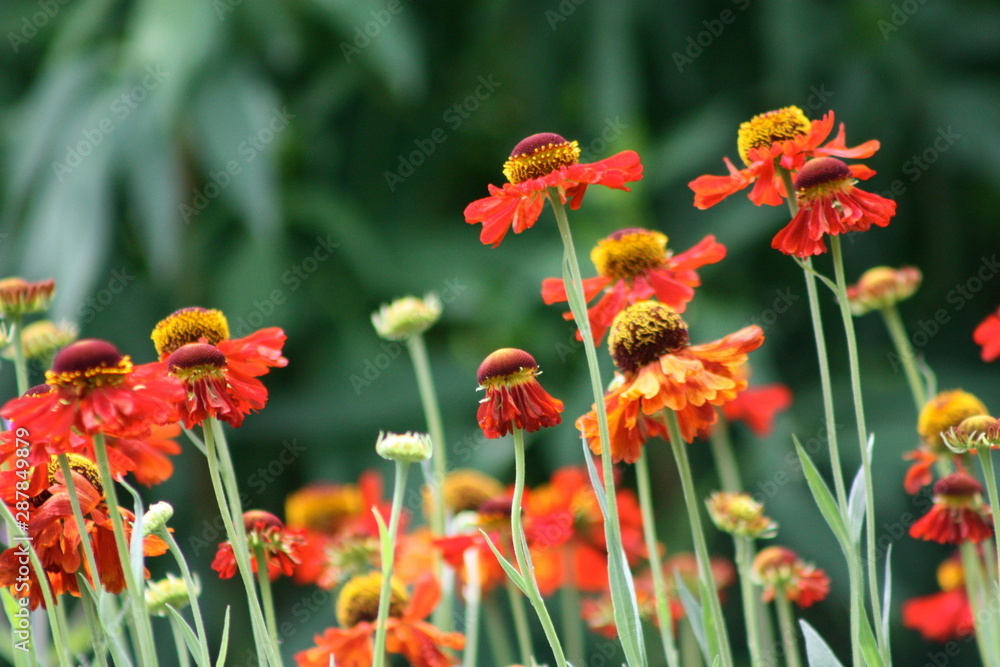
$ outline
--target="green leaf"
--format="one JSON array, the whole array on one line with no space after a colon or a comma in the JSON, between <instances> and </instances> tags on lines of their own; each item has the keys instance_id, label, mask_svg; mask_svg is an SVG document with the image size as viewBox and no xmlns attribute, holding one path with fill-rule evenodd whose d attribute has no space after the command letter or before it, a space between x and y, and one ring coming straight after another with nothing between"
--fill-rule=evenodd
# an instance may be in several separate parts
<instances>
[{"instance_id":1,"label":"green leaf","mask_svg":"<svg viewBox=\"0 0 1000 667\"><path fill-rule=\"evenodd\" d=\"M846 554L851 553L851 541L836 501L812 460L799 442L797 437L793 434L793 440L808 484L815 500L823 516Z\"/></svg>"},{"instance_id":2,"label":"green leaf","mask_svg":"<svg viewBox=\"0 0 1000 667\"><path fill-rule=\"evenodd\" d=\"M882 617L881 622L886 645L891 647L890 636L890 615L892 591L892 575L891 566L892 544L890 544L886 552L885 578L883 598Z\"/></svg>"},{"instance_id":3,"label":"green leaf","mask_svg":"<svg viewBox=\"0 0 1000 667\"><path fill-rule=\"evenodd\" d=\"M869 667L884 667L884 663L875 637L868 619L868 615L866 610L862 609L860 621L860 648L866 664Z\"/></svg>"},{"instance_id":4,"label":"green leaf","mask_svg":"<svg viewBox=\"0 0 1000 667\"><path fill-rule=\"evenodd\" d=\"M380 550L382 566L382 574L385 575L393 560L394 556L392 546L392 541L387 527L377 507L372 507L372 511L375 517L379 532Z\"/></svg>"},{"instance_id":5,"label":"green leaf","mask_svg":"<svg viewBox=\"0 0 1000 667\"><path fill-rule=\"evenodd\" d=\"M191 654L201 666L201 657L203 654L199 641L195 633L179 612L172 605L166 604L167 608L171 616L172 621L180 626L187 647ZM207 664L202 667L208 667Z\"/></svg>"},{"instance_id":6,"label":"green leaf","mask_svg":"<svg viewBox=\"0 0 1000 667\"><path fill-rule=\"evenodd\" d=\"M502 555L486 533L481 528L480 531L488 545L511 580L521 592L527 595L526 583L515 567Z\"/></svg>"},{"instance_id":7,"label":"green leaf","mask_svg":"<svg viewBox=\"0 0 1000 667\"><path fill-rule=\"evenodd\" d=\"M826 643L807 621L800 619L799 622L805 638L806 650L808 661L810 667L843 667L843 664L838 660L833 652Z\"/></svg>"},{"instance_id":8,"label":"green leaf","mask_svg":"<svg viewBox=\"0 0 1000 667\"><path fill-rule=\"evenodd\" d=\"M224 667L228 649L228 641L230 621L230 608L227 604L223 629L218 658L216 662L216 667Z\"/></svg>"},{"instance_id":9,"label":"green leaf","mask_svg":"<svg viewBox=\"0 0 1000 667\"><path fill-rule=\"evenodd\" d=\"M674 575L678 588L682 605L685 609L685 613L706 662L709 655L704 617L705 618L701 605L694 597L683 580L679 572L675 571Z\"/></svg>"},{"instance_id":10,"label":"green leaf","mask_svg":"<svg viewBox=\"0 0 1000 667\"><path fill-rule=\"evenodd\" d=\"M865 474L864 467L860 466L852 483L848 504L848 514L850 523L852 543L858 544L861 532L865 519L866 502L865 487Z\"/></svg>"}]
</instances>

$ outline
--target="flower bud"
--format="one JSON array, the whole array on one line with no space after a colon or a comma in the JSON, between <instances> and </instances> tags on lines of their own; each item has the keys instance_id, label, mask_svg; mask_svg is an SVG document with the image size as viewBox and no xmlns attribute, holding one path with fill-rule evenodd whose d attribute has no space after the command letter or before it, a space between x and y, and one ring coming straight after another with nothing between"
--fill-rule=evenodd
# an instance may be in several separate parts
<instances>
[{"instance_id":1,"label":"flower bud","mask_svg":"<svg viewBox=\"0 0 1000 667\"><path fill-rule=\"evenodd\" d=\"M147 608L150 614L166 617L169 613L167 606L179 609L189 604L192 595L197 596L200 592L199 588L195 579L195 591L189 591L184 580L168 574L166 578L149 584L146 591L145 597Z\"/></svg>"},{"instance_id":2,"label":"flower bud","mask_svg":"<svg viewBox=\"0 0 1000 667\"><path fill-rule=\"evenodd\" d=\"M399 434L380 432L376 445L376 452L385 459L401 462L414 463L430 459L432 452L432 442L429 435L410 432Z\"/></svg>"},{"instance_id":3,"label":"flower bud","mask_svg":"<svg viewBox=\"0 0 1000 667\"><path fill-rule=\"evenodd\" d=\"M373 313L371 317L373 325L378 335L386 340L405 340L414 335L421 334L437 322L441 315L442 305L436 294L430 293L422 299L412 296L402 297L388 304L383 304L377 312Z\"/></svg>"},{"instance_id":4,"label":"flower bud","mask_svg":"<svg viewBox=\"0 0 1000 667\"><path fill-rule=\"evenodd\" d=\"M163 529L172 517L174 512L173 507L167 502L160 501L152 504L143 516L142 522L143 528L143 535L146 536L158 533L162 529Z\"/></svg>"}]
</instances>

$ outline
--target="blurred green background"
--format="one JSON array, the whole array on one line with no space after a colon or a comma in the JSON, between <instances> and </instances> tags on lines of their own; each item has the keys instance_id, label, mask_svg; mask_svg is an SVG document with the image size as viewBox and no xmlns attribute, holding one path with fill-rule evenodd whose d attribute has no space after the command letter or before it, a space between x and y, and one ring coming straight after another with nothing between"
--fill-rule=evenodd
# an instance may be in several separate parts
<instances>
[{"instance_id":1,"label":"blurred green background","mask_svg":"<svg viewBox=\"0 0 1000 667\"><path fill-rule=\"evenodd\" d=\"M238 336L265 325L285 328L289 366L268 376L270 405L231 436L244 486L259 508L280 512L286 493L316 479L349 482L369 466L392 472L373 450L377 431L425 428L410 361L375 337L368 316L380 303L408 293L438 292L446 303L443 321L427 335L451 449L466 448L470 464L512 480L510 443L482 441L475 422L477 365L494 348L517 345L536 355L547 390L567 401L566 424L532 438L532 483L582 456L570 422L590 405L585 363L558 308L540 303L540 279L559 273L561 246L548 210L532 230L489 250L461 217L465 205L502 181L501 165L514 144L528 134L549 130L580 141L587 162L630 148L641 153L646 175L629 194L592 187L572 221L585 273L594 271L585 254L596 240L623 226L663 230L677 252L714 233L729 249L728 259L701 272L704 285L686 314L694 341L708 341L752 322L763 323L769 340L752 358L756 381L785 381L795 392L795 406L765 442L735 427L745 485L759 491L783 469L793 476L767 503L782 529L778 539L831 573L833 596L805 614L845 660L849 654L846 574L841 555L795 470L785 463L793 431L806 441L821 430L815 351L800 270L768 243L787 218L785 209L754 206L741 194L707 211L694 210L687 182L703 173L725 173L722 156L736 159L736 127L754 114L795 103L815 119L831 108L847 126L849 146L877 137L883 148L866 163L879 173L864 187L884 193L897 181L898 214L889 228L851 237L845 247L849 280L875 264L920 266L926 283L902 314L916 331L942 308L947 318L919 349L936 371L941 388L965 387L997 411L996 370L980 362L970 331L1000 303L1000 280L987 280L966 296L954 297L999 245L996 212L1000 203L1000 15L996 2L851 1L601 2L594 0L454 2L307 0L267 3L233 0L6 0L0 7L0 139L0 273L58 280L55 316L79 322L83 335L109 338L140 362L154 358L148 332L161 317L189 304L223 308ZM916 446L915 417L902 374L892 369L883 325L874 314L858 321L870 431L875 432L879 535L893 536L895 664L922 665L939 649L897 624L900 601L937 590L933 570L949 549L898 535L899 518L914 507L902 488L903 452ZM177 536L206 583L215 637L221 628L221 600L232 601L243 623L237 581L219 583L208 568L218 537L210 529L214 502L200 458L187 446L172 480L146 495L175 503ZM280 582L278 598L295 625L284 646L289 656L334 620L327 596ZM671 552L690 548L668 449L653 443L662 536ZM825 297L847 471L858 465L843 343L832 297ZM716 485L705 446L691 446L706 493ZM979 664L972 643L949 664ZM730 541L714 534L715 551L730 553ZM2 388L11 396L14 383L7 365ZM791 303L785 313L770 312L777 298ZM733 599L733 634L742 634Z\"/></svg>"}]
</instances>

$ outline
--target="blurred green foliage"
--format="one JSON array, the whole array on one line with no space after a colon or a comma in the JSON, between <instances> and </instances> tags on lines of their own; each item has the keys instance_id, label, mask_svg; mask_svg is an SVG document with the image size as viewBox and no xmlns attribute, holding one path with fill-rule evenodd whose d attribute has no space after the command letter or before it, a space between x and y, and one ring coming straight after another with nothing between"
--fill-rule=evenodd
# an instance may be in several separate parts
<instances>
[{"instance_id":1,"label":"blurred green foliage","mask_svg":"<svg viewBox=\"0 0 1000 667\"><path fill-rule=\"evenodd\" d=\"M738 122L769 109L796 103L814 118L832 108L848 128L848 145L878 137L883 148L866 163L879 172L865 187L894 193L900 211L889 228L851 237L846 245L849 278L876 264L920 266L926 285L902 310L910 327L928 334L919 351L935 369L941 386L974 390L996 411L995 370L980 362L970 331L1000 300L1000 280L967 283L999 245L996 215L1000 201L1000 13L995 2L756 0L666 3L584 0L444 2L314 0L265 3L236 0L8 0L0 6L0 140L0 264L3 273L58 279L57 316L79 321L84 335L110 338L139 362L154 357L147 332L175 308L196 304L225 309L237 335L267 325L287 330L289 367L269 375L270 405L232 437L251 504L279 511L285 494L312 480L351 481L366 467L390 470L373 452L377 431L425 428L407 354L376 339L368 318L379 303L404 294L437 291L445 300L445 318L428 336L450 444L466 462L510 479L510 444L480 440L475 422L475 369L498 346L523 346L539 359L548 391L567 400L566 424L534 438L535 483L556 466L581 461L572 421L590 405L584 360L559 309L541 305L539 280L559 272L561 247L548 210L531 231L491 251L463 221L462 208L501 180L500 167L511 147L529 133L552 130L580 141L586 161L634 148L643 157L646 177L628 194L590 189L585 206L571 217L581 252L614 229L637 225L665 231L678 251L713 233L730 249L726 261L701 271L704 286L686 314L695 341L708 340L760 319L770 340L753 358L756 380L791 384L797 404L764 443L735 428L746 485L760 491L784 469L792 476L769 500L769 511L784 527L778 539L831 572L835 594L806 615L843 657L848 639L845 568L801 478L787 462L793 430L805 441L821 429L816 364L801 274L790 260L770 249L769 239L787 220L785 209L755 207L740 194L705 212L693 209L687 182L703 173L724 173L723 156L734 158ZM885 332L874 314L859 322L870 429L875 432L879 534L894 536L894 617L901 599L936 590L932 571L948 550L898 536L894 527L913 506L902 490L903 452L915 446L914 417L903 378L889 362ZM204 579L210 603L241 598L207 568L222 531L211 532L211 493L200 457L188 446L171 481L147 494L176 504L178 538ZM278 592L292 626L285 645L289 655L334 619L326 595L285 585ZM663 538L672 552L689 548L668 450L654 445ZM856 466L842 336L827 294L846 466ZM895 623L896 664L923 664L933 647ZM706 452L693 445L706 494L715 484ZM970 644L951 664L977 664ZM786 313L767 315L778 297L791 300Z\"/></svg>"}]
</instances>

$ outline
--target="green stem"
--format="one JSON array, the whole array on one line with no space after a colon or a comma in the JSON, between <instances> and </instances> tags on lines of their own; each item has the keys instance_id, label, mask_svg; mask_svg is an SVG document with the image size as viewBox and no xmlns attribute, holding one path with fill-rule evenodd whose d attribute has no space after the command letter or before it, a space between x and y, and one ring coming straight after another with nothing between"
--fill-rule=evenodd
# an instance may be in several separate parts
<instances>
[{"instance_id":1,"label":"green stem","mask_svg":"<svg viewBox=\"0 0 1000 667\"><path fill-rule=\"evenodd\" d=\"M974 634L983 664L996 664L995 641L988 641L990 632L983 622L985 615L995 616L984 608L986 587L983 581L983 575L976 544L969 542L964 542L960 546L966 590L970 603L975 629Z\"/></svg>"},{"instance_id":2,"label":"green stem","mask_svg":"<svg viewBox=\"0 0 1000 667\"><path fill-rule=\"evenodd\" d=\"M570 549L560 547L563 569L567 577L559 591L561 607L561 625L565 642L567 646L568 661L573 665L585 665L583 625L581 615L581 599L580 592L576 584L576 565Z\"/></svg>"},{"instance_id":3,"label":"green stem","mask_svg":"<svg viewBox=\"0 0 1000 667\"><path fill-rule=\"evenodd\" d=\"M917 413L920 413L927 401L925 385L916 364L915 355L897 307L893 305L880 311L899 358L903 366L906 378L914 400Z\"/></svg>"},{"instance_id":4,"label":"green stem","mask_svg":"<svg viewBox=\"0 0 1000 667\"><path fill-rule=\"evenodd\" d=\"M396 460L395 465L395 481L388 533L384 535L381 546L382 562L382 581L381 585L375 638L373 667L383 667L386 663L385 643L386 637L386 627L391 599L396 539L400 515L406 488L406 483L411 462Z\"/></svg>"},{"instance_id":5,"label":"green stem","mask_svg":"<svg viewBox=\"0 0 1000 667\"><path fill-rule=\"evenodd\" d=\"M100 667L108 667L107 659L105 653L109 651L109 640L103 634L98 616L98 611L94 599L83 584L85 579L82 573L77 571L77 579L81 594L81 603L83 607L88 630L92 642L94 662ZM68 650L68 645L64 648Z\"/></svg>"},{"instance_id":6,"label":"green stem","mask_svg":"<svg viewBox=\"0 0 1000 667\"><path fill-rule=\"evenodd\" d=\"M525 609L521 592L509 577L505 577L505 585L511 606L514 628L523 667L532 667L535 663L530 631L527 619L527 614Z\"/></svg>"},{"instance_id":7,"label":"green stem","mask_svg":"<svg viewBox=\"0 0 1000 667\"><path fill-rule=\"evenodd\" d=\"M15 368L16 381L18 396L23 396L29 388L29 377L25 355L23 335L23 318L19 316L11 318L13 359Z\"/></svg>"},{"instance_id":8,"label":"green stem","mask_svg":"<svg viewBox=\"0 0 1000 667\"><path fill-rule=\"evenodd\" d=\"M978 448L978 457L983 470L987 486L990 504L990 508L1000 508L1000 494L998 494L996 478L992 458L992 448L987 446ZM990 589L994 596L1000 595L998 588L997 574L1000 573L1000 548L996 548L997 565L997 569L992 573L990 585ZM989 558L989 554L985 557Z\"/></svg>"},{"instance_id":9,"label":"green stem","mask_svg":"<svg viewBox=\"0 0 1000 667\"><path fill-rule=\"evenodd\" d=\"M645 667L647 661L641 627L638 623L639 613L633 589L629 590L632 579L623 551L615 488L607 413L604 401L604 385L602 381L582 283L582 278L569 224L559 189L549 188L547 192L564 246L564 282L571 311L583 342L594 400L594 407L598 422L604 490L607 501L603 509L605 534L609 557L609 580L616 624L627 661L631 667Z\"/></svg>"},{"instance_id":10,"label":"green stem","mask_svg":"<svg viewBox=\"0 0 1000 667\"><path fill-rule=\"evenodd\" d=\"M679 627L680 650L683 667L701 667L704 663L703 658L697 638L689 621L685 618L680 622Z\"/></svg>"},{"instance_id":11,"label":"green stem","mask_svg":"<svg viewBox=\"0 0 1000 667\"><path fill-rule=\"evenodd\" d=\"M466 642L463 652L463 667L476 667L478 659L479 622L482 590L480 578L480 554L478 549L472 548L466 550L463 556L464 569L466 573L467 582L463 590L465 602L465 638ZM498 632L497 627L493 625L493 632Z\"/></svg>"},{"instance_id":12,"label":"green stem","mask_svg":"<svg viewBox=\"0 0 1000 667\"><path fill-rule=\"evenodd\" d=\"M797 633L798 631L795 621L791 603L780 590L775 597L780 629L786 660L787 667L801 667Z\"/></svg>"},{"instance_id":13,"label":"green stem","mask_svg":"<svg viewBox=\"0 0 1000 667\"><path fill-rule=\"evenodd\" d=\"M715 464L723 490L730 492L741 492L742 488L737 460L732 445L728 422L721 410L717 410L718 415L716 424L712 426L709 438Z\"/></svg>"},{"instance_id":14,"label":"green stem","mask_svg":"<svg viewBox=\"0 0 1000 667\"><path fill-rule=\"evenodd\" d=\"M517 564L526 588L525 594L534 608L554 656L557 667L567 667L565 656L559 638L538 587L530 554L527 546L522 523L522 505L525 481L524 435L522 429L513 427L513 437L515 452L515 488L512 500L511 519L512 538Z\"/></svg>"},{"instance_id":15,"label":"green stem","mask_svg":"<svg viewBox=\"0 0 1000 667\"><path fill-rule=\"evenodd\" d=\"M175 646L175 649L177 653L180 667L190 667L190 661L189 652L181 629L177 620L172 615L169 619Z\"/></svg>"},{"instance_id":16,"label":"green stem","mask_svg":"<svg viewBox=\"0 0 1000 667\"><path fill-rule=\"evenodd\" d=\"M442 417L435 389L429 357L423 336L419 333L409 337L406 341L414 368L424 413L432 443L432 463L434 471L433 479L429 484L432 495L433 509L430 517L431 531L440 537L446 535L447 513L443 498L443 488L447 470L447 451ZM440 602L434 612L433 619L434 625L443 631L451 631L453 614L453 595L451 590L443 590ZM434 562L435 574L438 580L444 582L448 580L443 574L444 562L435 550Z\"/></svg>"},{"instance_id":17,"label":"green stem","mask_svg":"<svg viewBox=\"0 0 1000 667\"><path fill-rule=\"evenodd\" d=\"M499 605L499 595L489 594L483 604L483 610L486 618L486 622L491 631L486 633L492 659L492 664L497 667L515 664L515 659L505 632L500 629L506 628L506 618ZM530 646L527 656L530 657ZM511 582L507 579L508 584L512 586ZM525 667L530 663L524 662ZM518 593L515 588L513 593Z\"/></svg>"},{"instance_id":18,"label":"green stem","mask_svg":"<svg viewBox=\"0 0 1000 667\"><path fill-rule=\"evenodd\" d=\"M188 591L190 604L201 651L200 664L207 667L211 664L207 635L205 631L203 619L198 598L199 596L196 584L184 557L171 532L164 526L157 531L157 535L166 542L179 568Z\"/></svg>"},{"instance_id":19,"label":"green stem","mask_svg":"<svg viewBox=\"0 0 1000 667\"><path fill-rule=\"evenodd\" d=\"M752 538L741 535L734 535L737 565L739 569L739 575L743 608L745 619L751 665L763 665L760 641L761 637L760 624L757 612L756 591L754 586L752 564L755 550Z\"/></svg>"},{"instance_id":20,"label":"green stem","mask_svg":"<svg viewBox=\"0 0 1000 667\"><path fill-rule=\"evenodd\" d=\"M655 603L661 641L669 667L679 667L679 656L673 631L673 620L667 595L667 590L659 548L652 498L650 473L645 448L643 448L635 464L637 483L646 549L648 553L649 564L653 579Z\"/></svg>"},{"instance_id":21,"label":"green stem","mask_svg":"<svg viewBox=\"0 0 1000 667\"><path fill-rule=\"evenodd\" d=\"M677 414L669 409L664 409L664 415L668 430L670 443L677 465L692 533L701 584L707 600L703 600L703 604L707 605L715 626L718 639L718 648L722 667L732 667L733 661L727 632L715 581L713 576L707 544L699 510L702 506L697 497L685 443L681 434ZM715 656L710 656L710 662L715 660Z\"/></svg>"},{"instance_id":22,"label":"green stem","mask_svg":"<svg viewBox=\"0 0 1000 667\"><path fill-rule=\"evenodd\" d=\"M271 646L261 608L257 597L249 555L246 535L241 513L237 514L239 503L238 490L236 497L227 499L227 492L223 488L227 483L219 468L222 455L219 445L225 443L224 438L216 438L222 435L221 428L216 431L217 421L210 416L204 422L203 429L209 473L225 530L230 541L245 590L254 637L258 663L264 665L281 666L276 647Z\"/></svg>"},{"instance_id":23,"label":"green stem","mask_svg":"<svg viewBox=\"0 0 1000 667\"><path fill-rule=\"evenodd\" d=\"M868 443L869 439L864 411L860 372L860 365L857 341L854 328L854 319L849 305L840 236L834 235L830 239L838 296L848 347L850 375L862 465L864 472L864 481L866 520L866 552L870 601L876 638L881 653L886 663L891 664L891 651L882 628L881 597L876 556L876 537L874 483Z\"/></svg>"},{"instance_id":24,"label":"green stem","mask_svg":"<svg viewBox=\"0 0 1000 667\"><path fill-rule=\"evenodd\" d=\"M135 626L140 656L140 664L154 666L158 664L152 630L145 604L144 591L136 577L136 572L133 568L113 476L111 472L105 439L103 433L96 433L94 437L94 448L109 514L111 518L116 547L123 573Z\"/></svg>"},{"instance_id":25,"label":"green stem","mask_svg":"<svg viewBox=\"0 0 1000 667\"><path fill-rule=\"evenodd\" d=\"M253 552L256 563L258 585L269 638L272 645L276 647L279 645L279 638L274 604L269 572L264 546L256 543L253 548Z\"/></svg>"}]
</instances>

